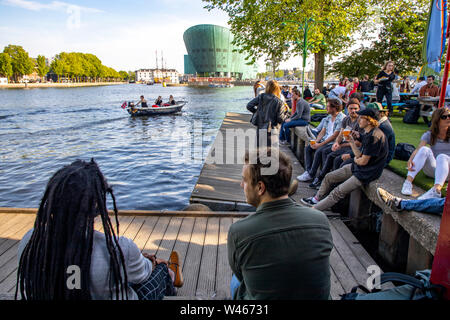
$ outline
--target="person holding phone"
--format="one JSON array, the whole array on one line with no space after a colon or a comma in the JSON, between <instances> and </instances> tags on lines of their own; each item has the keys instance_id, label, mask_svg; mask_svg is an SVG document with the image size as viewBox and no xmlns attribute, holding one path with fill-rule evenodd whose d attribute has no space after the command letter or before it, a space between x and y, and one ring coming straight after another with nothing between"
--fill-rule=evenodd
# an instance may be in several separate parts
<instances>
[{"instance_id":1,"label":"person holding phone","mask_svg":"<svg viewBox=\"0 0 450 320\"><path fill-rule=\"evenodd\" d=\"M389 116L391 116L393 112L392 99L392 81L395 80L394 65L393 61L387 61L382 70L376 77L374 81L375 84L378 85L377 94L377 102L382 103L385 96L387 104L389 111Z\"/></svg>"}]
</instances>

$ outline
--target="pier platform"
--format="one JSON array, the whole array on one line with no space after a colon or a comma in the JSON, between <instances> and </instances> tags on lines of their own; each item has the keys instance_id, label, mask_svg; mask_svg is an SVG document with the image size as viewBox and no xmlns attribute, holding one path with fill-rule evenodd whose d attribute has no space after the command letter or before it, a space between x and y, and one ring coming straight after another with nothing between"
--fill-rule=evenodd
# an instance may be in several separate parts
<instances>
[{"instance_id":1,"label":"pier platform","mask_svg":"<svg viewBox=\"0 0 450 320\"><path fill-rule=\"evenodd\" d=\"M227 234L231 224L251 214L254 209L246 204L244 193L240 186L242 164L213 164L211 157L216 156L215 151L226 156L226 152L234 152L234 160L239 156L237 148L244 148L236 144L224 144L221 150L212 148L209 157L202 170L190 199L191 203L203 203L212 208L213 212L131 211L119 211L119 235L132 239L143 252L154 254L163 259L168 259L172 250L177 250L180 254L185 284L179 290L177 299L230 299L229 284L232 276L227 257ZM368 267L377 264L354 236L337 214L326 212L330 222L334 245L330 258L331 272L331 295L333 299L340 299L340 295L358 285L366 285ZM33 227L36 209L0 208L0 299L12 299L16 284L17 260L17 250L19 241L27 231ZM239 128L245 130L251 127L249 114L228 113L220 129L222 136L226 138L226 130ZM302 173L303 169L294 154L289 147L280 147L292 160L294 169L293 178ZM298 202L300 198L313 195L314 191L304 183L299 183L299 188L291 198ZM96 230L102 231L102 224L96 223ZM213 146L219 146L219 142L217 137Z\"/></svg>"}]
</instances>

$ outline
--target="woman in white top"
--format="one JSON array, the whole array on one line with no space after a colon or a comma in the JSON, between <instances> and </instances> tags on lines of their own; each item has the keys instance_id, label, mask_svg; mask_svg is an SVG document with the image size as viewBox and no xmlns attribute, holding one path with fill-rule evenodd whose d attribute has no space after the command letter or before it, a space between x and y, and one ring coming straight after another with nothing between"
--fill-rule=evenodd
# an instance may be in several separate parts
<instances>
[{"instance_id":1,"label":"woman in white top","mask_svg":"<svg viewBox=\"0 0 450 320\"><path fill-rule=\"evenodd\" d=\"M418 199L420 200L432 198L437 198L441 197L441 190L445 182L449 180L450 164L450 113L447 107L434 110L432 117L432 124L430 130L425 133L422 137L419 145L413 153L408 161L408 175L403 185L402 194L407 195L412 195L412 183L415 177L422 169L427 176L435 178L435 185Z\"/></svg>"}]
</instances>

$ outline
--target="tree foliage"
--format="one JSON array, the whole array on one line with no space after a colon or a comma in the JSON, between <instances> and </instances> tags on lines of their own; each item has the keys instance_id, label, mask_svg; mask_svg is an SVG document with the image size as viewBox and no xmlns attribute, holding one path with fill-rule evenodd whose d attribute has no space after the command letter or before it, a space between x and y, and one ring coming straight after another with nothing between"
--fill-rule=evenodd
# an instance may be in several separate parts
<instances>
[{"instance_id":1,"label":"tree foliage","mask_svg":"<svg viewBox=\"0 0 450 320\"><path fill-rule=\"evenodd\" d=\"M285 20L291 20L301 22L312 17L315 21L324 20L331 24L331 27L317 22L308 34L311 43L317 44L309 48L311 52L325 51L328 56L336 56L353 41L352 35L365 20L369 12L370 5L379 0L316 0L302 1L294 0L278 1L256 0L202 0L208 4L204 7L209 10L218 9L227 13L229 17L229 24L232 32L235 36L235 44L241 47L254 61L264 56L271 61L282 61L288 58L293 54L300 55L302 43L304 32L295 24L287 24L283 29L280 24ZM284 45L288 41L296 43L290 52ZM323 75L323 59L316 68L321 68Z\"/></svg>"},{"instance_id":2,"label":"tree foliage","mask_svg":"<svg viewBox=\"0 0 450 320\"><path fill-rule=\"evenodd\" d=\"M99 80L110 80L125 79L125 75L118 72L112 68L103 65L99 58L92 54L78 53L74 52L70 53L62 52L55 57L50 66L51 70L59 77L64 76L76 81Z\"/></svg>"},{"instance_id":3,"label":"tree foliage","mask_svg":"<svg viewBox=\"0 0 450 320\"><path fill-rule=\"evenodd\" d=\"M13 74L12 64L11 61L11 57L6 53L0 53L0 75L9 79Z\"/></svg>"},{"instance_id":4,"label":"tree foliage","mask_svg":"<svg viewBox=\"0 0 450 320\"><path fill-rule=\"evenodd\" d=\"M33 70L35 65L33 60L29 56L27 52L20 46L14 45L9 45L5 47L3 52L9 55L11 59L11 63L13 75L13 78L17 81L19 77L26 75L31 74Z\"/></svg>"},{"instance_id":5,"label":"tree foliage","mask_svg":"<svg viewBox=\"0 0 450 320\"><path fill-rule=\"evenodd\" d=\"M425 0L396 0L394 1L383 1L380 5L378 12L378 23L382 26L379 33L378 38L367 47L362 47L348 54L338 61L332 64L328 69L328 73L335 73L347 76L360 76L367 74L372 77L377 74L386 61L391 60L395 62L396 66L400 73L408 73L415 72L422 65L421 54L424 35L428 17L429 1Z\"/></svg>"},{"instance_id":6,"label":"tree foliage","mask_svg":"<svg viewBox=\"0 0 450 320\"><path fill-rule=\"evenodd\" d=\"M41 77L42 77L46 76L49 71L49 68L46 63L46 59L44 56L40 55L39 55L36 60L36 64L37 64L36 68L37 70L37 74Z\"/></svg>"}]
</instances>

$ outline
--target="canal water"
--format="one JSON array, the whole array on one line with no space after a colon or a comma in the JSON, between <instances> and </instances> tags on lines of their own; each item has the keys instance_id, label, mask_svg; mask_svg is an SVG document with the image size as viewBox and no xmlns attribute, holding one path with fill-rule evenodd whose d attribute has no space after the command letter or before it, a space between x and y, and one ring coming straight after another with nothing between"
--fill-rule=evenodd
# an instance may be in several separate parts
<instances>
[{"instance_id":1,"label":"canal water","mask_svg":"<svg viewBox=\"0 0 450 320\"><path fill-rule=\"evenodd\" d=\"M49 178L59 169L77 159L88 161L92 158L96 160L114 191L119 210L182 210L187 204L211 145L227 112L247 112L246 105L253 95L252 87L216 88L163 87L159 85L152 86L132 84L114 86L56 89L0 89L0 207L37 208ZM132 119L120 106L125 101L137 101L141 94L150 102L160 94L166 102L171 93L178 100L188 101L181 114Z\"/></svg>"}]
</instances>

